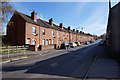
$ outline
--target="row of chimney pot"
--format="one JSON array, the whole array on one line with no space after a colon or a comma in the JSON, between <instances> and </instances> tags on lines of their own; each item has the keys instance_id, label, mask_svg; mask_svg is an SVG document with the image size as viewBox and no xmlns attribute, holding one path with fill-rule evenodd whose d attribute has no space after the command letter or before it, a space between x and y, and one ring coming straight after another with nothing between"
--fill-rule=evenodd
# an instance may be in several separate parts
<instances>
[{"instance_id":1,"label":"row of chimney pot","mask_svg":"<svg viewBox=\"0 0 120 80\"><path fill-rule=\"evenodd\" d=\"M31 14L31 18L35 21L37 21L37 14L33 9L33 12ZM52 27L53 25L53 21L52 17L49 21L49 23ZM63 29L63 23L60 23L60 28ZM71 30L71 27L69 25L68 30ZM84 32L80 31L81 35L83 33L84 35ZM79 32L79 30L76 31L78 34ZM74 33L75 31L75 30L74 28L73 31Z\"/></svg>"}]
</instances>

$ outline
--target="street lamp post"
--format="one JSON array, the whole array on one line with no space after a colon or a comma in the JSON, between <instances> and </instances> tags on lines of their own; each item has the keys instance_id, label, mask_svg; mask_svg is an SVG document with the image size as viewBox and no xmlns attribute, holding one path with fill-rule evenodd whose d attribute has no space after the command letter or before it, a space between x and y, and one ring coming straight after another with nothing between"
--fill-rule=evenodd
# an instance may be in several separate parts
<instances>
[{"instance_id":1,"label":"street lamp post","mask_svg":"<svg viewBox=\"0 0 120 80\"><path fill-rule=\"evenodd\" d=\"M76 35L76 43L77 41L77 33ZM76 32L78 28L79 28L81 27L77 27L76 30Z\"/></svg>"}]
</instances>

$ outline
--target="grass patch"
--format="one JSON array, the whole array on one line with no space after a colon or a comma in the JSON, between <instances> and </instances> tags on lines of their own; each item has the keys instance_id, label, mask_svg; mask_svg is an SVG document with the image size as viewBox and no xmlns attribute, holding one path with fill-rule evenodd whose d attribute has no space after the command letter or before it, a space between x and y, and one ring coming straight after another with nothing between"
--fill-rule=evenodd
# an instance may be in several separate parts
<instances>
[{"instance_id":1,"label":"grass patch","mask_svg":"<svg viewBox=\"0 0 120 80\"><path fill-rule=\"evenodd\" d=\"M24 51L14 51L10 51L9 54L21 53L24 53ZM2 51L1 54L4 55L8 54L9 53L6 51ZM27 51L29 50L25 51L26 52L30 52L32 51Z\"/></svg>"}]
</instances>

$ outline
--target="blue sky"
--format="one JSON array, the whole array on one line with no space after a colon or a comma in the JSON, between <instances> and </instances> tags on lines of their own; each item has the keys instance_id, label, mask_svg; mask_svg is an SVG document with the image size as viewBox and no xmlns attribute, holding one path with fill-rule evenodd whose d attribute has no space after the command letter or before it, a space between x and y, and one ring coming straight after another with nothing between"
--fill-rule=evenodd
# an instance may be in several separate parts
<instances>
[{"instance_id":1,"label":"blue sky","mask_svg":"<svg viewBox=\"0 0 120 80\"><path fill-rule=\"evenodd\" d=\"M70 27L73 29L79 27L81 27L77 30L81 30L82 26L85 33L89 33L93 34L100 35L104 33L105 33L107 25L108 15L109 8L108 7L108 2L13 2L14 9L25 14L30 15L31 15L31 13L34 9L37 13L37 18L39 18L47 21L51 18L53 18L54 23L59 25L59 23L63 23L64 27L72 26ZM118 2L112 2L112 6L113 6ZM9 16L9 20L11 17L12 16ZM6 26L6 25L7 24L3 25ZM6 30L6 28L3 29Z\"/></svg>"}]
</instances>

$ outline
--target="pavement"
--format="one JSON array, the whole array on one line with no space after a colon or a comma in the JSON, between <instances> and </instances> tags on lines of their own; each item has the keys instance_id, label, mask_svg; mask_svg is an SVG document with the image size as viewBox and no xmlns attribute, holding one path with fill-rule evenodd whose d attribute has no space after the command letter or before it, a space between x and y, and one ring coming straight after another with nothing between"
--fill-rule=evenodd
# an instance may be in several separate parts
<instances>
[{"instance_id":1,"label":"pavement","mask_svg":"<svg viewBox=\"0 0 120 80\"><path fill-rule=\"evenodd\" d=\"M89 80L91 78L97 78L95 77L99 78L101 78L105 79L103 78L110 79L119 79L120 80L120 65L118 61L110 56L108 49L106 45L102 46L101 45L99 52L99 53L95 62L94 65L90 71L89 75L88 76Z\"/></svg>"},{"instance_id":2,"label":"pavement","mask_svg":"<svg viewBox=\"0 0 120 80\"><path fill-rule=\"evenodd\" d=\"M110 57L106 46L98 46L98 43L100 42L96 42L96 43L79 47L73 48L66 50L56 50L46 55L33 57L22 60L12 62L8 63L3 63L2 65L2 69L3 73L2 74L3 80L8 79L13 79L22 80L20 79L26 80L26 78L29 80L38 80L36 79L45 80L49 79L53 80L55 79L60 80L58 79L65 80L94 80L120 80L120 65L118 61Z\"/></svg>"}]
</instances>

